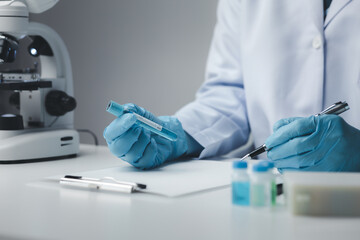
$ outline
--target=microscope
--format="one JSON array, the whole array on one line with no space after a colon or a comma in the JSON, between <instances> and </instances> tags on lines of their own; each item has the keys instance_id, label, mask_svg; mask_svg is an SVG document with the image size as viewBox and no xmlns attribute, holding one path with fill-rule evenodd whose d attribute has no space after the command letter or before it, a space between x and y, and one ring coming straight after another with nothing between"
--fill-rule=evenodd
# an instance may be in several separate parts
<instances>
[{"instance_id":1,"label":"microscope","mask_svg":"<svg viewBox=\"0 0 360 240\"><path fill-rule=\"evenodd\" d=\"M58 34L48 26L39 23L29 22L29 13L41 13L53 7L59 0L0 0L0 67L15 61L16 57L20 57L29 54L37 59L33 68L0 70L0 95L6 92L11 94L0 103L1 107L8 106L18 111L10 113L0 108L0 163L19 163L50 160L73 157L79 153L79 133L74 129L74 116L73 111L77 105L73 95L73 85L72 72L69 54L64 43ZM24 52L20 52L19 41L25 37L31 40Z\"/></svg>"}]
</instances>

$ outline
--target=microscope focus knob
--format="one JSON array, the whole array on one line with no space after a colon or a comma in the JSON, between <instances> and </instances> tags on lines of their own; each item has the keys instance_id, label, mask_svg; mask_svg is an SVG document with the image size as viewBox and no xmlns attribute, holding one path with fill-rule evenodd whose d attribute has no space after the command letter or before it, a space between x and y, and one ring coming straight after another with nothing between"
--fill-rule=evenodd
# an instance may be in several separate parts
<instances>
[{"instance_id":1,"label":"microscope focus knob","mask_svg":"<svg viewBox=\"0 0 360 240\"><path fill-rule=\"evenodd\" d=\"M64 92L62 91L54 90L49 92L46 96L45 103L46 110L50 115L57 116L61 116L68 112L73 111L76 107L76 99L68 95Z\"/></svg>"},{"instance_id":2,"label":"microscope focus knob","mask_svg":"<svg viewBox=\"0 0 360 240\"><path fill-rule=\"evenodd\" d=\"M23 120L22 116L21 115L9 114L2 114L4 115L0 115L0 130L19 130L24 129Z\"/></svg>"}]
</instances>

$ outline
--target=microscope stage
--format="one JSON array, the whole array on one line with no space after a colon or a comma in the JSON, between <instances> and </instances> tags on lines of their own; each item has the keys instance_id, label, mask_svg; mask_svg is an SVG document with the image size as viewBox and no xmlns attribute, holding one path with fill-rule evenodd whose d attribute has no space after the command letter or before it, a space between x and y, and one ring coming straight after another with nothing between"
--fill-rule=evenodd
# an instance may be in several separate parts
<instances>
[{"instance_id":1,"label":"microscope stage","mask_svg":"<svg viewBox=\"0 0 360 240\"><path fill-rule=\"evenodd\" d=\"M50 81L38 81L20 82L22 81L17 82L13 81L14 82L0 82L0 90L18 90L20 91L25 90L32 91L37 90L40 88L51 88L52 86L52 82Z\"/></svg>"}]
</instances>

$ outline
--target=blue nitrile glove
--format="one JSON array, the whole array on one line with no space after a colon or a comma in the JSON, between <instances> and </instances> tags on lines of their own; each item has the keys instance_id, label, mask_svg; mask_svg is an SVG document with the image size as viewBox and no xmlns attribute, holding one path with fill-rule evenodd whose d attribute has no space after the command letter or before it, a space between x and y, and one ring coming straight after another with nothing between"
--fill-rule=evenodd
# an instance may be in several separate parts
<instances>
[{"instance_id":1,"label":"blue nitrile glove","mask_svg":"<svg viewBox=\"0 0 360 240\"><path fill-rule=\"evenodd\" d=\"M129 110L151 120L176 133L177 137L177 141L172 141L153 133L135 124L136 118L132 113L125 113L113 121L104 131L104 136L111 152L116 156L136 167L142 169L149 169L157 167L164 163L165 161L169 161L179 157L185 153L188 148L185 133L180 122L177 118L168 116L156 117L152 114L144 109L134 104L125 104L124 108Z\"/></svg>"},{"instance_id":2,"label":"blue nitrile glove","mask_svg":"<svg viewBox=\"0 0 360 240\"><path fill-rule=\"evenodd\" d=\"M293 169L297 169L309 171L360 171L360 131L346 123L342 118L336 115L323 115L321 116L313 116L305 118L293 118L283 119L277 122L274 126L274 133L267 139L265 143L268 149L268 158L274 161L275 165L280 171Z\"/></svg>"}]
</instances>

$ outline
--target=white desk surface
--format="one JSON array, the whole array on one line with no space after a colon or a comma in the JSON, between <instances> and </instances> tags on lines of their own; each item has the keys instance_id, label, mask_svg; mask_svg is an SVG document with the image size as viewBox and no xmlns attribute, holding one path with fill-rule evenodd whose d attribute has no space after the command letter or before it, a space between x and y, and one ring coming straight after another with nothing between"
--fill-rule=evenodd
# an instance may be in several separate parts
<instances>
[{"instance_id":1,"label":"white desk surface","mask_svg":"<svg viewBox=\"0 0 360 240\"><path fill-rule=\"evenodd\" d=\"M62 188L54 182L40 182L44 177L117 166L120 160L110 154L106 147L96 147L88 145L81 145L79 157L71 159L27 164L5 165L0 165L0 239L25 239L29 240L74 239L152 239L156 240L197 239L297 239L301 240L314 239L348 239L360 239L360 218L334 218L293 216L283 207L273 210L255 210L250 208L233 206L231 202L231 192L229 188L200 193L179 198L168 198L140 193L130 195L98 192Z\"/></svg>"}]
</instances>

